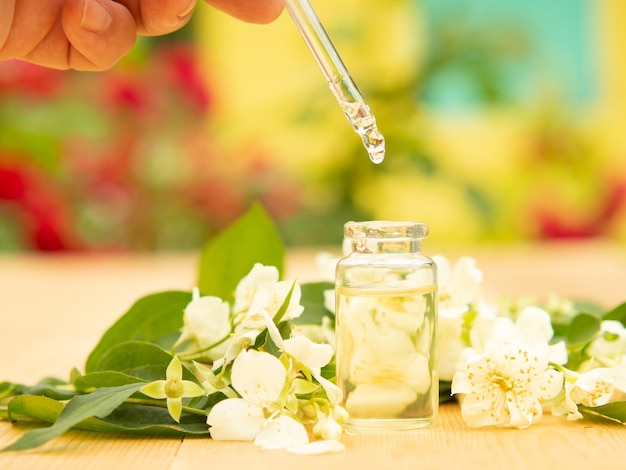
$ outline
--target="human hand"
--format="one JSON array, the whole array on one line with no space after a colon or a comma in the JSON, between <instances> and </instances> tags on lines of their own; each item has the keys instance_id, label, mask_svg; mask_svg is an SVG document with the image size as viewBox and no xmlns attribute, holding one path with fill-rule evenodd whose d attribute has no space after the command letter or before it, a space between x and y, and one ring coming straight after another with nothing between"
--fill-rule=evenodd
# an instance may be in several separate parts
<instances>
[{"instance_id":1,"label":"human hand","mask_svg":"<svg viewBox=\"0 0 626 470\"><path fill-rule=\"evenodd\" d=\"M0 0L0 60L18 59L57 69L103 70L111 67L132 48L138 35L156 36L173 32L186 24L191 16L197 0L45 0ZM206 0L206 2L231 15L248 22L265 23L274 20L282 10L282 0Z\"/></svg>"}]
</instances>

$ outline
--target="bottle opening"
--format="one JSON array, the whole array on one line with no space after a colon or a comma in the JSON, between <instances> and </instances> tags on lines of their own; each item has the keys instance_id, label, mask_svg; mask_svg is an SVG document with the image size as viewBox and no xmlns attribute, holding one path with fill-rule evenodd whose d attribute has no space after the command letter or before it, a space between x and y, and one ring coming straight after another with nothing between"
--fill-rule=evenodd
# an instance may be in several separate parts
<instances>
[{"instance_id":1,"label":"bottle opening","mask_svg":"<svg viewBox=\"0 0 626 470\"><path fill-rule=\"evenodd\" d=\"M428 224L421 222L393 221L366 221L362 222L349 222L344 225L344 234L345 238L354 239L401 240L409 240L422 239L428 237Z\"/></svg>"}]
</instances>

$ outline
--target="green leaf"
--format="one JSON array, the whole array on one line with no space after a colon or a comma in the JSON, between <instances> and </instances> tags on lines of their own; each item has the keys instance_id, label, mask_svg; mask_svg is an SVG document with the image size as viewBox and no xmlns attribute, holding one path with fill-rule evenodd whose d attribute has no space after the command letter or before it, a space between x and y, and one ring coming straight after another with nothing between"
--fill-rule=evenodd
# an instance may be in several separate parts
<instances>
[{"instance_id":1,"label":"green leaf","mask_svg":"<svg viewBox=\"0 0 626 470\"><path fill-rule=\"evenodd\" d=\"M20 385L6 381L1 383L0 384L0 401L4 398L14 396L18 394L21 387Z\"/></svg>"},{"instance_id":2,"label":"green leaf","mask_svg":"<svg viewBox=\"0 0 626 470\"><path fill-rule=\"evenodd\" d=\"M93 364L93 373L98 371L107 373L116 372L147 381L161 380L166 378L166 370L173 356L166 351L154 344L140 341L130 341L116 345L110 349L100 358L98 362ZM198 381L195 377L187 368L183 366L183 377L187 380ZM110 378L114 377L111 373Z\"/></svg>"},{"instance_id":3,"label":"green leaf","mask_svg":"<svg viewBox=\"0 0 626 470\"><path fill-rule=\"evenodd\" d=\"M157 436L179 436L183 435L198 436L208 436L208 429L205 415L194 415L183 412L180 423L174 422L169 414L168 408L133 404L122 404L106 416L99 418L94 417L88 418L73 426L74 428L101 432L139 434ZM55 400L41 396L22 395L13 399L9 405L11 419L22 417L53 423L58 419L64 408L63 404Z\"/></svg>"},{"instance_id":4,"label":"green leaf","mask_svg":"<svg viewBox=\"0 0 626 470\"><path fill-rule=\"evenodd\" d=\"M277 268L282 277L284 266L284 248L279 234L274 224L263 208L258 204L253 204L246 213L228 228L208 242L204 248L201 256L198 279L198 287L203 295L214 295L224 299L230 299L241 279L250 272L255 263L259 263Z\"/></svg>"},{"instance_id":5,"label":"green leaf","mask_svg":"<svg viewBox=\"0 0 626 470\"><path fill-rule=\"evenodd\" d=\"M613 320L620 321L626 327L626 301L618 306L606 313L602 318L604 320Z\"/></svg>"},{"instance_id":6,"label":"green leaf","mask_svg":"<svg viewBox=\"0 0 626 470\"><path fill-rule=\"evenodd\" d=\"M601 318L606 310L604 307L594 302L577 300L573 302L573 306L576 312L581 313L585 313Z\"/></svg>"},{"instance_id":7,"label":"green leaf","mask_svg":"<svg viewBox=\"0 0 626 470\"><path fill-rule=\"evenodd\" d=\"M593 339L600 330L601 320L593 315L583 313L576 315L564 333L565 338L568 345L575 345L585 343Z\"/></svg>"},{"instance_id":8,"label":"green leaf","mask_svg":"<svg viewBox=\"0 0 626 470\"><path fill-rule=\"evenodd\" d=\"M87 395L76 396L69 401L53 425L47 428L31 430L22 435L17 441L2 450L3 451L11 451L22 450L36 447L63 433L83 421L94 416L103 417L108 415L123 402L142 387L144 383L136 383L112 388L101 388Z\"/></svg>"},{"instance_id":9,"label":"green leaf","mask_svg":"<svg viewBox=\"0 0 626 470\"><path fill-rule=\"evenodd\" d=\"M43 395L58 400L68 400L77 394L69 386L68 382L54 377L47 377L42 379L36 384L31 386L25 385L18 385L13 388L14 395L28 394L29 395Z\"/></svg>"},{"instance_id":10,"label":"green leaf","mask_svg":"<svg viewBox=\"0 0 626 470\"><path fill-rule=\"evenodd\" d=\"M174 421L166 408L152 406L129 404L123 404L104 418L92 418L82 423L78 427L95 431L137 434L156 436L209 436L205 414L197 415L183 412L179 424Z\"/></svg>"},{"instance_id":11,"label":"green leaf","mask_svg":"<svg viewBox=\"0 0 626 470\"><path fill-rule=\"evenodd\" d=\"M140 382L146 382L146 380L131 376L121 372L111 371L102 371L100 372L94 372L84 375L76 377L73 383L77 390L82 391L86 391L97 388L104 387L113 387Z\"/></svg>"},{"instance_id":12,"label":"green leaf","mask_svg":"<svg viewBox=\"0 0 626 470\"><path fill-rule=\"evenodd\" d=\"M452 396L451 391L452 381L439 381L439 402L440 404L448 402L454 400L453 394Z\"/></svg>"},{"instance_id":13,"label":"green leaf","mask_svg":"<svg viewBox=\"0 0 626 470\"><path fill-rule=\"evenodd\" d=\"M334 284L329 282L319 282L315 283L306 283L301 285L301 305L305 308L301 316L293 320L293 324L306 324L321 325L323 317L328 317L334 320L334 313L324 307L324 291L334 289Z\"/></svg>"},{"instance_id":14,"label":"green leaf","mask_svg":"<svg viewBox=\"0 0 626 470\"><path fill-rule=\"evenodd\" d=\"M293 385L293 393L300 396L305 395L309 395L313 393L318 390L320 386L311 382L307 380L301 379L295 379Z\"/></svg>"},{"instance_id":15,"label":"green leaf","mask_svg":"<svg viewBox=\"0 0 626 470\"><path fill-rule=\"evenodd\" d=\"M8 405L8 411L10 419L14 420L20 417L25 417L50 422L55 422L58 418L64 408L62 403L54 399L45 396L25 395L21 395L12 399Z\"/></svg>"},{"instance_id":16,"label":"green leaf","mask_svg":"<svg viewBox=\"0 0 626 470\"><path fill-rule=\"evenodd\" d=\"M88 357L85 368L87 373L99 369L94 368L104 354L113 347L121 343L133 340L153 342L166 349L171 347L179 337L183 322L183 310L191 300L191 294L186 292L173 291L154 294L144 297L136 302L130 309L107 330L97 345Z\"/></svg>"},{"instance_id":17,"label":"green leaf","mask_svg":"<svg viewBox=\"0 0 626 470\"><path fill-rule=\"evenodd\" d=\"M626 423L626 401L619 401L596 407L579 407L579 409L582 413L589 414L618 422L623 424Z\"/></svg>"}]
</instances>

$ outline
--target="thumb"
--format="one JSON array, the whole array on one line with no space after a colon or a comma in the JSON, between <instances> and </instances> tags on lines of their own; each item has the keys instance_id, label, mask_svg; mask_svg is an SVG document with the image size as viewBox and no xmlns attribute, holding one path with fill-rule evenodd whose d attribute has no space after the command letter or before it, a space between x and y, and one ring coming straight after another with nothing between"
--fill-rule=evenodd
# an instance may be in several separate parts
<instances>
[{"instance_id":1,"label":"thumb","mask_svg":"<svg viewBox=\"0 0 626 470\"><path fill-rule=\"evenodd\" d=\"M130 11L123 5L113 0L66 0L62 11L62 27L69 42L68 61L68 67L78 70L104 70L110 68L132 48L136 39L136 23Z\"/></svg>"}]
</instances>

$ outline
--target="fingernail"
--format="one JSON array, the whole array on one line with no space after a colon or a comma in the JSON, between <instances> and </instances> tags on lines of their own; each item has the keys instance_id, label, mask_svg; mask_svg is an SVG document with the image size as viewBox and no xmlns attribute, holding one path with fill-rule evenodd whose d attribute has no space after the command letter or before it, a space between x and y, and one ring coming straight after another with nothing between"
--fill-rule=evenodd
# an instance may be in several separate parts
<instances>
[{"instance_id":1,"label":"fingernail","mask_svg":"<svg viewBox=\"0 0 626 470\"><path fill-rule=\"evenodd\" d=\"M196 4L196 0L191 0L189 4L185 10L177 16L181 19L184 19L192 13L194 9Z\"/></svg>"},{"instance_id":2,"label":"fingernail","mask_svg":"<svg viewBox=\"0 0 626 470\"><path fill-rule=\"evenodd\" d=\"M109 9L96 0L85 0L84 2L82 18L80 24L83 29L95 33L104 33L109 27L112 20L112 15Z\"/></svg>"}]
</instances>

